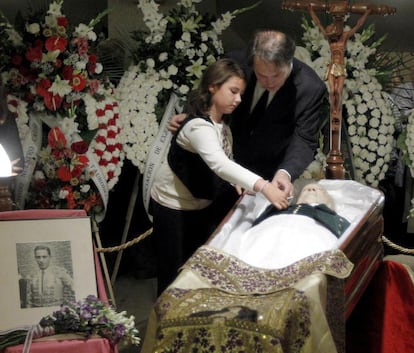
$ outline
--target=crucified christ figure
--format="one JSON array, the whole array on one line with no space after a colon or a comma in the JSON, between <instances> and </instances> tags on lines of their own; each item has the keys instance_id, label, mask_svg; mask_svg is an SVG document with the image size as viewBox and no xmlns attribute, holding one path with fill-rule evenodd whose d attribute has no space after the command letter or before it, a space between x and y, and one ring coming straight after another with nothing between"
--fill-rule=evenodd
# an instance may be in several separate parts
<instances>
[{"instance_id":1,"label":"crucified christ figure","mask_svg":"<svg viewBox=\"0 0 414 353\"><path fill-rule=\"evenodd\" d=\"M345 54L347 41L351 37L362 27L367 17L371 13L371 9L367 7L364 13L359 19L354 27L346 31L344 29L344 17L348 11L348 3L338 3L330 6L329 11L333 18L333 22L324 28L321 23L313 8L312 2L309 6L309 12L314 22L319 28L329 43L331 54L331 61L326 74L330 89L330 103L331 107L330 111L333 124L340 122L342 109L342 95L343 87L346 76Z\"/></svg>"}]
</instances>

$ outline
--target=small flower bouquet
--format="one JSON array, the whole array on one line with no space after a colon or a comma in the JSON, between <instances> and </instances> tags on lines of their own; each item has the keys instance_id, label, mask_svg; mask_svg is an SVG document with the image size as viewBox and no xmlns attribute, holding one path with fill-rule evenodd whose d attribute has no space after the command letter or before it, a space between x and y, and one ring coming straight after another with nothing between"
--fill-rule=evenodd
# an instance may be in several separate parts
<instances>
[{"instance_id":1,"label":"small flower bouquet","mask_svg":"<svg viewBox=\"0 0 414 353\"><path fill-rule=\"evenodd\" d=\"M125 311L121 312L117 312L111 307L106 305L95 296L89 296L81 301L62 304L59 310L41 319L38 325L34 326L31 330L16 330L0 335L0 351L6 347L24 343L28 333L32 333L34 339L57 334L61 334L74 333L79 334L86 338L96 335L106 338L114 345L121 343L127 344L140 345L140 340L139 333L135 326L134 316L128 317Z\"/></svg>"}]
</instances>

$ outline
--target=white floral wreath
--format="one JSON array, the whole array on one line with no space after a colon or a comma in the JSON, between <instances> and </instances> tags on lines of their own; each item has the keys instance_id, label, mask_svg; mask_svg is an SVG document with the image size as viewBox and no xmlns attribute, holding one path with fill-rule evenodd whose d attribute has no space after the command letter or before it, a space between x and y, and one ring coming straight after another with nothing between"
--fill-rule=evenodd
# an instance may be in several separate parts
<instances>
[{"instance_id":1,"label":"white floral wreath","mask_svg":"<svg viewBox=\"0 0 414 353\"><path fill-rule=\"evenodd\" d=\"M138 0L138 6L143 14L144 22L149 32L141 44L147 49L146 56L139 58L139 62L130 66L123 76L117 88L117 96L120 102L120 109L123 126L121 136L127 157L143 174L148 152L154 141L159 128L157 109L160 110L158 99L159 93L174 92L180 97L184 97L193 87L197 85L204 69L216 60L218 55L223 54L223 46L219 37L225 29L229 27L233 18L237 15L256 6L255 5L223 14L213 22L209 18L207 24L194 5L202 0L181 0L176 3L181 12L164 15L158 10L159 5L152 0ZM182 34L177 39L167 30L168 23L181 27ZM185 68L177 69L176 56L180 56L181 63L186 62ZM156 45L161 42L163 38L169 38L169 44L160 48Z\"/></svg>"}]
</instances>

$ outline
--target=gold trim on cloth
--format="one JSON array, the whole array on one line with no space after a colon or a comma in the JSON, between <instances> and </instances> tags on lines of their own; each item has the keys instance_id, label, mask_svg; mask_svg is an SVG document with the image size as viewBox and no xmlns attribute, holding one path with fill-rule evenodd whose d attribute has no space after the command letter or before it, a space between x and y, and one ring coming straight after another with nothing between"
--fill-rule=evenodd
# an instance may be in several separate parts
<instances>
[{"instance_id":1,"label":"gold trim on cloth","mask_svg":"<svg viewBox=\"0 0 414 353\"><path fill-rule=\"evenodd\" d=\"M339 278L347 278L353 269L353 265L348 259L343 252L337 249L318 253L307 257L290 265L280 269L264 269L254 267L244 262L233 256L211 247L206 246L202 246L195 253L184 265L182 269L188 269L196 273L204 282L208 282L211 287L232 293L243 294L250 294L269 293L293 286L296 282L313 273L322 273Z\"/></svg>"}]
</instances>

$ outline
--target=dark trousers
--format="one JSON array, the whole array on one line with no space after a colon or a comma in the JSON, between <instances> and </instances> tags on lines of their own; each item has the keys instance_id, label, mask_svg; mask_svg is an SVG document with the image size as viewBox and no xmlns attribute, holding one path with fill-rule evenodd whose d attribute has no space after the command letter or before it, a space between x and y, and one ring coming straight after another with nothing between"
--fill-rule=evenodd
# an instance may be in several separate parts
<instances>
[{"instance_id":1,"label":"dark trousers","mask_svg":"<svg viewBox=\"0 0 414 353\"><path fill-rule=\"evenodd\" d=\"M151 210L153 218L153 231L152 235L154 242L157 260L158 295L162 293L168 285L170 285L176 277L179 269L194 252L199 247L204 244L212 233L215 227L215 223L212 216L212 208L208 208L201 210L190 211L176 210L165 207L152 200Z\"/></svg>"}]
</instances>

